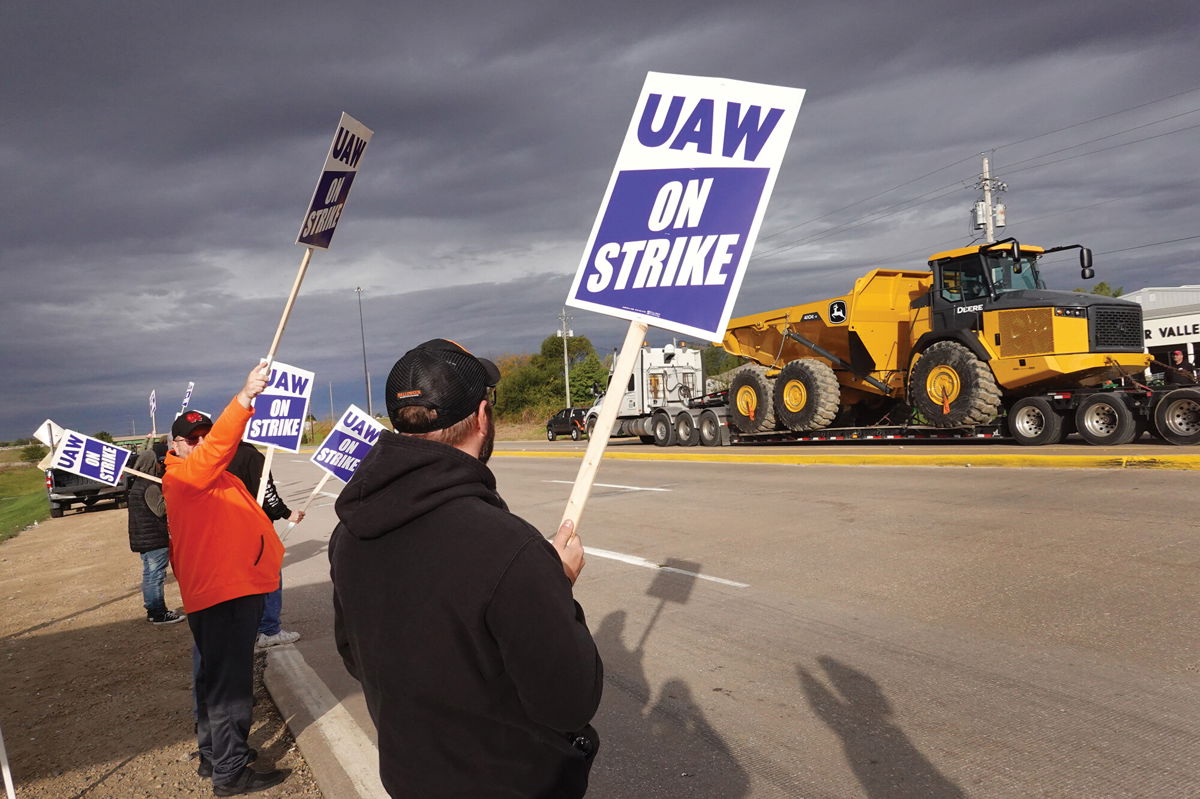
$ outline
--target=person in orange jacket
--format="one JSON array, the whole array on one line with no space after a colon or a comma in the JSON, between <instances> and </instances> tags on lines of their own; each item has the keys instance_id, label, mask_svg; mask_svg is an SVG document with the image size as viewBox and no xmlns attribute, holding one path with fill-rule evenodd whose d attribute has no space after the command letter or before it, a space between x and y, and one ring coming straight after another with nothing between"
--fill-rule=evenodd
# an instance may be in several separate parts
<instances>
[{"instance_id":1,"label":"person in orange jacket","mask_svg":"<svg viewBox=\"0 0 1200 799\"><path fill-rule=\"evenodd\" d=\"M195 410L178 416L171 428L173 450L166 455L163 488L171 534L170 558L199 657L195 689L201 775L210 772L216 796L230 796L262 790L285 780L287 770L255 771L247 765L254 757L246 742L252 719L254 646L265 595L278 587L284 549L269 519L241 481L226 470L253 412L252 401L266 386L270 370L264 361L250 371L245 384L215 421Z\"/></svg>"}]
</instances>

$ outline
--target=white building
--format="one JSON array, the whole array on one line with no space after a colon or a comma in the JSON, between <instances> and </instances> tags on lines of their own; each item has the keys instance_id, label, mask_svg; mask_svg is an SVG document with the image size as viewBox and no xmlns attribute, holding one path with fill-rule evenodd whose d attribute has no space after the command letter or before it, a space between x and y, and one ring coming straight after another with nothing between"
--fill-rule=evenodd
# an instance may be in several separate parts
<instances>
[{"instance_id":1,"label":"white building","mask_svg":"<svg viewBox=\"0 0 1200 799\"><path fill-rule=\"evenodd\" d=\"M1177 349L1183 350L1186 360L1195 363L1200 355L1200 285L1186 285L1174 287L1148 287L1126 294L1121 297L1141 304L1143 308L1145 347L1159 362L1170 363L1170 351ZM1151 371L1162 371L1152 366Z\"/></svg>"}]
</instances>

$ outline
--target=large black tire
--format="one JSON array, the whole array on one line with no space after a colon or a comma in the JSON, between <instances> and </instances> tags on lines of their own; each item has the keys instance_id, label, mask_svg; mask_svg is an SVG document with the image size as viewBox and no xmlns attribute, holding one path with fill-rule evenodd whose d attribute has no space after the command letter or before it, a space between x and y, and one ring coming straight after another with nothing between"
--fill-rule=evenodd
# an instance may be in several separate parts
<instances>
[{"instance_id":1,"label":"large black tire","mask_svg":"<svg viewBox=\"0 0 1200 799\"><path fill-rule=\"evenodd\" d=\"M815 359L806 358L796 360L786 364L774 381L773 399L776 420L791 431L818 430L829 426L836 417L840 407L840 388L832 368L823 362Z\"/></svg>"},{"instance_id":2,"label":"large black tire","mask_svg":"<svg viewBox=\"0 0 1200 799\"><path fill-rule=\"evenodd\" d=\"M579 441L582 435L581 430L577 427L572 427L570 434L571 441Z\"/></svg>"},{"instance_id":3,"label":"large black tire","mask_svg":"<svg viewBox=\"0 0 1200 799\"><path fill-rule=\"evenodd\" d=\"M552 442L555 441L557 436L555 432L548 428L547 429L546 434L547 440Z\"/></svg>"},{"instance_id":4,"label":"large black tire","mask_svg":"<svg viewBox=\"0 0 1200 799\"><path fill-rule=\"evenodd\" d=\"M1154 411L1154 423L1157 434L1166 441L1176 445L1195 445L1200 443L1200 390L1193 388L1180 388L1170 392L1159 401Z\"/></svg>"},{"instance_id":5,"label":"large black tire","mask_svg":"<svg viewBox=\"0 0 1200 799\"><path fill-rule=\"evenodd\" d=\"M988 423L997 415L1001 406L1001 392L989 367L981 361L966 347L954 341L940 341L929 346L920 356L909 375L909 401L931 426L947 428Z\"/></svg>"},{"instance_id":6,"label":"large black tire","mask_svg":"<svg viewBox=\"0 0 1200 799\"><path fill-rule=\"evenodd\" d=\"M700 415L698 423L699 442L706 447L716 447L721 446L722 440L721 422L716 413L710 409L706 409Z\"/></svg>"},{"instance_id":7,"label":"large black tire","mask_svg":"<svg viewBox=\"0 0 1200 799\"><path fill-rule=\"evenodd\" d=\"M1123 445L1131 442L1137 433L1137 427L1133 414L1119 397L1109 394L1093 394L1082 401L1076 410L1075 419L1078 434L1090 444L1104 446Z\"/></svg>"},{"instance_id":8,"label":"large black tire","mask_svg":"<svg viewBox=\"0 0 1200 799\"><path fill-rule=\"evenodd\" d=\"M586 433L589 439L594 435L597 418L596 416L590 416L585 423Z\"/></svg>"},{"instance_id":9,"label":"large black tire","mask_svg":"<svg viewBox=\"0 0 1200 799\"><path fill-rule=\"evenodd\" d=\"M674 446L676 442L676 434L674 422L670 416L664 411L659 410L654 413L650 421L653 444L660 447Z\"/></svg>"},{"instance_id":10,"label":"large black tire","mask_svg":"<svg viewBox=\"0 0 1200 799\"><path fill-rule=\"evenodd\" d=\"M775 418L773 404L773 395L770 382L761 367L746 367L736 373L732 379L729 391L730 411L729 415L730 423L742 433L751 433L775 429Z\"/></svg>"},{"instance_id":11,"label":"large black tire","mask_svg":"<svg viewBox=\"0 0 1200 799\"><path fill-rule=\"evenodd\" d=\"M699 445L699 432L696 420L688 411L680 411L675 418L675 433L677 445L683 447L689 447Z\"/></svg>"},{"instance_id":12,"label":"large black tire","mask_svg":"<svg viewBox=\"0 0 1200 799\"><path fill-rule=\"evenodd\" d=\"M1063 415L1054 408L1050 402L1040 397L1026 397L1015 402L1008 413L1008 426L1010 434L1017 444L1033 446L1061 443L1066 434Z\"/></svg>"},{"instance_id":13,"label":"large black tire","mask_svg":"<svg viewBox=\"0 0 1200 799\"><path fill-rule=\"evenodd\" d=\"M59 518L63 517L64 513L64 509L57 505L52 504L50 508L50 516L53 518Z\"/></svg>"}]
</instances>

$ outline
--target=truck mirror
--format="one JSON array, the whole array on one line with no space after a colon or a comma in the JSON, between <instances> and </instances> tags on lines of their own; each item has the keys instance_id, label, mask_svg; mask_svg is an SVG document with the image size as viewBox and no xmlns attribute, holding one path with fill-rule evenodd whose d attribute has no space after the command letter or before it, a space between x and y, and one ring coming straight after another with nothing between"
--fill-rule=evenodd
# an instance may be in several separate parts
<instances>
[{"instance_id":1,"label":"truck mirror","mask_svg":"<svg viewBox=\"0 0 1200 799\"><path fill-rule=\"evenodd\" d=\"M1019 242L1014 239L1012 242L1012 258L1014 263L1019 263L1021 256L1021 251Z\"/></svg>"},{"instance_id":2,"label":"truck mirror","mask_svg":"<svg viewBox=\"0 0 1200 799\"><path fill-rule=\"evenodd\" d=\"M1091 248L1082 247L1084 248L1080 248L1080 263L1081 269L1090 270L1093 264Z\"/></svg>"},{"instance_id":3,"label":"truck mirror","mask_svg":"<svg viewBox=\"0 0 1200 799\"><path fill-rule=\"evenodd\" d=\"M1083 267L1081 270L1081 275L1082 279L1087 280L1092 279L1095 275L1094 269L1090 267Z\"/></svg>"}]
</instances>

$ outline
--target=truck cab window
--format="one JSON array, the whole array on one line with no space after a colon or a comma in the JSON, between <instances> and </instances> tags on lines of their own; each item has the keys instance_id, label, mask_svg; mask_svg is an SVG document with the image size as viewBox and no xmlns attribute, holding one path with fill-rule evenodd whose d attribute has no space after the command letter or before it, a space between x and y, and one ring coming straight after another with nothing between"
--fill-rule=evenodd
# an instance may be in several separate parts
<instances>
[{"instance_id":1,"label":"truck cab window","mask_svg":"<svg viewBox=\"0 0 1200 799\"><path fill-rule=\"evenodd\" d=\"M988 297L988 284L983 272L983 268L978 257L971 256L965 258L944 262L941 267L941 297L950 302L968 301Z\"/></svg>"}]
</instances>

